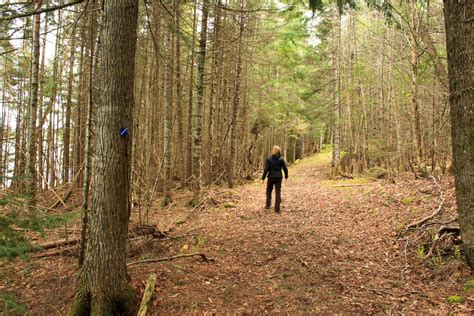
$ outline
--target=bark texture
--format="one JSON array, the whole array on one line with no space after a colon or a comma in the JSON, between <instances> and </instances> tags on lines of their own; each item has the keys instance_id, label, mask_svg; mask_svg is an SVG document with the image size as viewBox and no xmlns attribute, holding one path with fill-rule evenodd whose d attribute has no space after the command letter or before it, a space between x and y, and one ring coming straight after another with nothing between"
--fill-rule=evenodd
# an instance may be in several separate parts
<instances>
[{"instance_id":1,"label":"bark texture","mask_svg":"<svg viewBox=\"0 0 474 316\"><path fill-rule=\"evenodd\" d=\"M451 113L455 185L461 232L466 259L470 267L474 270L474 31L474 2L470 0L445 0L445 20L447 43L448 71Z\"/></svg>"},{"instance_id":2,"label":"bark texture","mask_svg":"<svg viewBox=\"0 0 474 316\"><path fill-rule=\"evenodd\" d=\"M195 110L193 123L194 133L193 137L194 141L193 152L193 188L194 194L193 203L197 203L200 199L202 187L202 169L201 165L202 145L202 115L204 103L205 84L204 79L206 52L207 30L207 25L209 4L209 0L203 0L202 9L201 26L201 30L199 46L199 52L197 56L198 75L197 78L197 94Z\"/></svg>"},{"instance_id":3,"label":"bark texture","mask_svg":"<svg viewBox=\"0 0 474 316\"><path fill-rule=\"evenodd\" d=\"M37 177L36 166L36 132L38 101L39 75L40 40L40 30L41 18L40 14L35 14L33 20L33 47L31 73L31 97L29 109L28 143L28 176L27 193L29 196L29 206L36 206L36 181ZM36 10L41 9L41 1L36 5Z\"/></svg>"},{"instance_id":4,"label":"bark texture","mask_svg":"<svg viewBox=\"0 0 474 316\"><path fill-rule=\"evenodd\" d=\"M100 54L101 58L101 92L97 112L96 136L94 150L93 199L92 203L88 250L81 275L80 286L72 311L73 315L105 315L130 314L134 295L130 287L125 262L126 251L125 251L130 211L130 175L131 133L132 119L136 34L138 7L138 0L104 0ZM130 133L127 137L121 133L121 128L128 128Z\"/></svg>"}]
</instances>

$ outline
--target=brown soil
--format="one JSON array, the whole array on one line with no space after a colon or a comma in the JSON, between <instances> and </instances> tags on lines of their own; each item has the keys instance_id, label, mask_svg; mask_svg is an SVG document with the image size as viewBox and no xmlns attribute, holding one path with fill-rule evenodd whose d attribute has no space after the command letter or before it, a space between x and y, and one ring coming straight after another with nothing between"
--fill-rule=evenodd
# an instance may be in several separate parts
<instances>
[{"instance_id":1,"label":"brown soil","mask_svg":"<svg viewBox=\"0 0 474 316\"><path fill-rule=\"evenodd\" d=\"M415 180L399 178L396 184L388 184L378 181L349 180L360 186L332 187L347 182L326 180L328 155L320 154L304 160L290 169L290 179L283 184L283 208L281 214L264 209L264 188L259 180L232 190L215 187L208 190L201 208L184 207L190 196L185 192L176 193L174 204L169 207L157 207L149 211L149 224L155 224L171 236L188 235L182 238L169 240L146 238L130 242L128 252L130 262L143 259L156 258L185 253L202 252L216 261L205 263L198 257L184 258L167 262L140 264L128 267L139 298L143 291L149 272L157 273L156 297L152 302L152 314L211 313L261 314L266 313L315 314L340 313L344 314L365 313L375 314L422 313L472 313L474 309L474 296L463 291L463 285L469 278L469 269L455 256L423 260L422 242L427 236L411 234L397 239L398 234L407 224L432 212L437 206L437 187L429 180ZM74 292L76 269L76 256L67 256L33 259L28 263L19 260L5 265L0 269L0 292L14 293L33 315L65 314ZM454 191L451 178L445 177L441 184L446 193L446 209L443 215L448 218L455 215ZM448 296L461 295L465 300L458 305L448 301ZM138 221L135 212L132 220Z\"/></svg>"}]
</instances>

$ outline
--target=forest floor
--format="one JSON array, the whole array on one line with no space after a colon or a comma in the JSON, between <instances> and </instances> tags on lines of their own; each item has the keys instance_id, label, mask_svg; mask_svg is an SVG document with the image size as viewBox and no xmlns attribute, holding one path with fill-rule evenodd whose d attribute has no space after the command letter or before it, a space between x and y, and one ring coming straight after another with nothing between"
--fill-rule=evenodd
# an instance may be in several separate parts
<instances>
[{"instance_id":1,"label":"forest floor","mask_svg":"<svg viewBox=\"0 0 474 316\"><path fill-rule=\"evenodd\" d=\"M330 154L322 153L305 159L290 168L290 179L283 183L283 205L281 214L263 208L265 187L258 180L231 190L217 187L208 188L201 208L190 208L185 205L190 193L177 193L173 204L164 208L157 203L148 213L148 221L173 236L184 236L176 239L140 238L130 242L128 248L129 262L196 252L204 253L215 261L203 262L200 257L183 258L164 262L132 265L128 269L139 298L144 289L146 280L151 271L157 274L156 296L151 303L153 314L214 313L262 314L266 313L317 314L341 313L346 314L451 313L468 314L474 312L474 293L465 292L465 283L470 279L470 271L458 256L425 258L426 252L417 241L424 238L408 235L397 237L406 225L433 212L439 204L437 188L430 179L414 180L408 176L399 178L395 184L367 178L358 178L351 180L327 180ZM18 260L0 267L0 292L14 293L19 302L24 303L31 314L46 315L66 313L67 304L71 301L76 280L76 257L71 255L32 259L28 262ZM445 217L455 216L454 190L451 177L444 177L440 183L446 195ZM138 221L135 211L131 220Z\"/></svg>"}]
</instances>

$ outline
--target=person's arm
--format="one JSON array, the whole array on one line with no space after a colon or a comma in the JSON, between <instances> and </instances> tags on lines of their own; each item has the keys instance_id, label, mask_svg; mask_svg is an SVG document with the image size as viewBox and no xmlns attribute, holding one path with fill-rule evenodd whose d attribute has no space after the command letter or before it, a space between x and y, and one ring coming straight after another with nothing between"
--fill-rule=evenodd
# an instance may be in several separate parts
<instances>
[{"instance_id":1,"label":"person's arm","mask_svg":"<svg viewBox=\"0 0 474 316\"><path fill-rule=\"evenodd\" d=\"M283 164L282 167L285 174L285 179L289 178L288 177L288 169L286 163L284 159L282 159Z\"/></svg>"},{"instance_id":2,"label":"person's arm","mask_svg":"<svg viewBox=\"0 0 474 316\"><path fill-rule=\"evenodd\" d=\"M266 177L269 171L270 167L270 163L269 159L267 159L265 165L264 171L261 179L264 180L265 180Z\"/></svg>"}]
</instances>

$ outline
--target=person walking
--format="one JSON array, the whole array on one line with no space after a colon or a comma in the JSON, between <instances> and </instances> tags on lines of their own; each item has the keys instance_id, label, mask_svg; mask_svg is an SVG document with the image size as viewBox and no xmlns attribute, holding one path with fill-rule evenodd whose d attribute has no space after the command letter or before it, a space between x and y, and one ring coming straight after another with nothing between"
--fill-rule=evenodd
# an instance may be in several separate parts
<instances>
[{"instance_id":1,"label":"person walking","mask_svg":"<svg viewBox=\"0 0 474 316\"><path fill-rule=\"evenodd\" d=\"M265 208L270 210L271 204L273 187L275 187L275 212L280 213L281 193L281 185L283 177L282 170L283 170L285 175L285 179L288 179L288 171L285 160L281 156L281 150L279 146L274 146L272 149L271 156L267 158L265 164L265 168L262 177L262 185L264 182L266 177L268 177L267 183L266 194L266 204Z\"/></svg>"}]
</instances>

